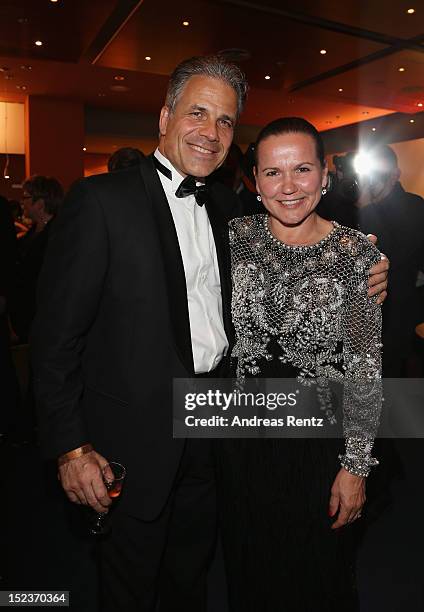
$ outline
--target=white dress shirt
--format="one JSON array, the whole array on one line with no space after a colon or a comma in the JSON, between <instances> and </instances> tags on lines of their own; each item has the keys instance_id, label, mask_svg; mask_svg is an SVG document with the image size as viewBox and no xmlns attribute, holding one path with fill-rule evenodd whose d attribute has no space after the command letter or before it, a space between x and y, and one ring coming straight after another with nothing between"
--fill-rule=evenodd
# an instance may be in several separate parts
<instances>
[{"instance_id":1,"label":"white dress shirt","mask_svg":"<svg viewBox=\"0 0 424 612\"><path fill-rule=\"evenodd\" d=\"M154 154L161 163L172 172L171 180L158 171L159 176L169 204L176 230L184 268L186 283L194 367L196 373L209 372L217 366L228 349L228 341L224 329L220 278L215 243L212 230L205 206L199 206L193 195L182 198L176 198L175 193L184 178L162 154L157 148Z\"/></svg>"}]
</instances>

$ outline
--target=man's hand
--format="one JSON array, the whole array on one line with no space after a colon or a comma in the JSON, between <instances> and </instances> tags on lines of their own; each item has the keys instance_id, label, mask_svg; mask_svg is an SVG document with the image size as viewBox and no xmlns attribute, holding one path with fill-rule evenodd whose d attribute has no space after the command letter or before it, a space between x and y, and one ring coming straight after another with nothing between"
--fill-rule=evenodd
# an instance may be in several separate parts
<instances>
[{"instance_id":1,"label":"man's hand","mask_svg":"<svg viewBox=\"0 0 424 612\"><path fill-rule=\"evenodd\" d=\"M106 488L103 481L102 470L108 461L94 450L59 466L58 475L64 490L71 502L79 504L88 505L98 512L103 513L108 511L108 506L113 502L108 496Z\"/></svg>"},{"instance_id":2,"label":"man's hand","mask_svg":"<svg viewBox=\"0 0 424 612\"><path fill-rule=\"evenodd\" d=\"M359 517L366 498L365 493L365 478L353 475L342 467L337 475L332 487L329 505L329 516L333 518L339 509L339 513L337 519L330 528L335 529L352 522Z\"/></svg>"},{"instance_id":3,"label":"man's hand","mask_svg":"<svg viewBox=\"0 0 424 612\"><path fill-rule=\"evenodd\" d=\"M382 304L387 296L387 279L389 267L389 259L383 254L381 254L381 261L373 266L370 270L370 276L368 282L369 289L368 292L368 296L371 297L378 295L377 303ZM377 236L370 234L366 237L375 245L377 242Z\"/></svg>"}]
</instances>

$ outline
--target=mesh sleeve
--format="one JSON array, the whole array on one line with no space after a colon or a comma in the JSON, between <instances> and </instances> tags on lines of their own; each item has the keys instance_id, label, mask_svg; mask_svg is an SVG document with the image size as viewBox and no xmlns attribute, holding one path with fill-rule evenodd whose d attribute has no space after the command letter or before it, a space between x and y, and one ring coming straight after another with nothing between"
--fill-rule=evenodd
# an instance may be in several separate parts
<instances>
[{"instance_id":1,"label":"mesh sleeve","mask_svg":"<svg viewBox=\"0 0 424 612\"><path fill-rule=\"evenodd\" d=\"M382 325L381 308L376 302L376 297L369 298L367 282L369 268L380 259L377 249L372 248L365 258L364 272L353 274L344 320L343 339L343 357L345 373L343 404L344 421L343 426L346 443L345 454L339 456L342 466L350 472L359 476L368 476L371 466L379 464L371 455L372 446L378 429L382 405L381 354L381 341Z\"/></svg>"}]
</instances>

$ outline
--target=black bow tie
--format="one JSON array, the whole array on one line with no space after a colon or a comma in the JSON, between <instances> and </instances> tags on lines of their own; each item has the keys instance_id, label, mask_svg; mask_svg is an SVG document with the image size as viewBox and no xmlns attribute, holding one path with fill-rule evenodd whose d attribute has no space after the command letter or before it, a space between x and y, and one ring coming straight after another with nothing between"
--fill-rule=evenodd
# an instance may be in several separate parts
<instances>
[{"instance_id":1,"label":"black bow tie","mask_svg":"<svg viewBox=\"0 0 424 612\"><path fill-rule=\"evenodd\" d=\"M196 201L199 206L203 206L207 202L208 196L208 190L205 184L196 185L196 181L195 177L188 175L184 179L179 186L175 194L177 198L181 198L186 197L190 195L194 195Z\"/></svg>"},{"instance_id":2,"label":"black bow tie","mask_svg":"<svg viewBox=\"0 0 424 612\"><path fill-rule=\"evenodd\" d=\"M199 206L203 206L206 202L208 198L208 191L207 186L203 184L196 186L196 181L195 177L189 175L182 181L177 190L175 195L179 198L186 197L190 195L194 195L196 201ZM153 155L153 160L157 170L170 180L172 180L172 173L170 169L166 167Z\"/></svg>"}]
</instances>

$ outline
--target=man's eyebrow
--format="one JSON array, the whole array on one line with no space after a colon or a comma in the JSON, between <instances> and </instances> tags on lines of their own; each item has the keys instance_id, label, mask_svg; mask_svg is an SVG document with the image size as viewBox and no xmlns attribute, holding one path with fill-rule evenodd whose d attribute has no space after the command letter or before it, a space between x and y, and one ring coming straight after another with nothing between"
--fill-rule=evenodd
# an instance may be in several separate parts
<instances>
[{"instance_id":1,"label":"man's eyebrow","mask_svg":"<svg viewBox=\"0 0 424 612\"><path fill-rule=\"evenodd\" d=\"M207 108L199 105L198 104L194 104L190 106L190 110L196 110L203 111L207 111Z\"/></svg>"},{"instance_id":2,"label":"man's eyebrow","mask_svg":"<svg viewBox=\"0 0 424 612\"><path fill-rule=\"evenodd\" d=\"M220 119L228 120L229 121L233 124L235 123L235 117L230 116L226 114L224 114L220 116Z\"/></svg>"},{"instance_id":3,"label":"man's eyebrow","mask_svg":"<svg viewBox=\"0 0 424 612\"><path fill-rule=\"evenodd\" d=\"M198 104L194 104L190 106L190 110L195 110L203 112L208 112L208 108L205 107ZM234 116L230 116L227 114L223 114L218 118L230 121L233 124L235 124L236 119Z\"/></svg>"}]
</instances>

